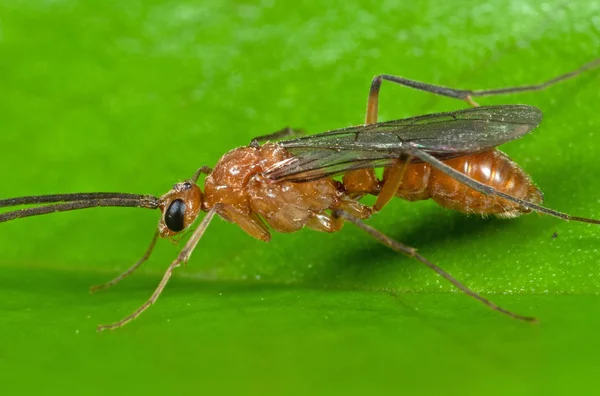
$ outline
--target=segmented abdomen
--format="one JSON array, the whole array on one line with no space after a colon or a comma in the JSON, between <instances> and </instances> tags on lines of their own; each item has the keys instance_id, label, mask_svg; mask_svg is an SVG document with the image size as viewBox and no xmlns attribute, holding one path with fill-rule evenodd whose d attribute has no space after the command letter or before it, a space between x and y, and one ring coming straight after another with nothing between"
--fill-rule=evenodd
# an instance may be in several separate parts
<instances>
[{"instance_id":1,"label":"segmented abdomen","mask_svg":"<svg viewBox=\"0 0 600 396\"><path fill-rule=\"evenodd\" d=\"M468 187L426 163L409 164L402 183L396 194L399 197L411 201L431 198L442 206L462 212L479 214L483 215L492 214L502 217L515 217L531 211L514 203L501 198L480 193ZM443 161L448 165L474 179L512 196L534 203L542 203L543 196L526 173L505 154L494 148L492 150ZM387 175L384 171L384 182Z\"/></svg>"}]
</instances>

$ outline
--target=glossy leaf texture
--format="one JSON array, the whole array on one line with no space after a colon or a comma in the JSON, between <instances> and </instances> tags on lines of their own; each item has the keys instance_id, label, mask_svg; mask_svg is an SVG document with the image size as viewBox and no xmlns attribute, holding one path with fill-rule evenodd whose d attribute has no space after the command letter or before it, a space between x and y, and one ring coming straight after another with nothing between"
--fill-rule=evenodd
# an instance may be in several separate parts
<instances>
[{"instance_id":1,"label":"glossy leaf texture","mask_svg":"<svg viewBox=\"0 0 600 396\"><path fill-rule=\"evenodd\" d=\"M252 239L234 225L219 220L212 223L187 266L180 268L156 304L129 326L112 333L96 333L95 325L120 319L147 299L179 248L163 240L150 260L139 272L114 288L90 296L87 287L109 280L139 259L154 233L159 213L131 208L99 208L12 221L0 225L0 375L5 393L117 394L383 394L542 394L589 393L598 386L595 373L598 351L600 228L531 215L514 220L468 217L439 208L431 202L408 203L396 199L368 224L411 246L480 293L511 310L540 318L539 326L507 319L461 294L419 263L390 251L351 226L331 235L304 230L295 234L276 234L269 245ZM76 192L112 191L160 195L204 165L214 165L223 153L256 137L288 126L316 133L363 123L370 78L382 72L463 89L495 88L539 82L574 69L600 55L600 8L597 2L466 0L403 2L366 0L322 2L226 1L0 1L0 198ZM479 99L480 104L528 104L543 110L543 122L531 134L501 147L539 184L549 207L581 216L600 217L600 155L599 72L591 72L543 92ZM384 83L380 104L380 121L467 108L465 103Z\"/></svg>"}]
</instances>

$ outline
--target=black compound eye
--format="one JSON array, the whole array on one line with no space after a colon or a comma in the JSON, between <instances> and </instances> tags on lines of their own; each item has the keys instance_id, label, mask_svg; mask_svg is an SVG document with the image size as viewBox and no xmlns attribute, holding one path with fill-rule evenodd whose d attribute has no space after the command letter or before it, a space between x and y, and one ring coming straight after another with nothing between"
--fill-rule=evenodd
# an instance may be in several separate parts
<instances>
[{"instance_id":1,"label":"black compound eye","mask_svg":"<svg viewBox=\"0 0 600 396\"><path fill-rule=\"evenodd\" d=\"M177 199L172 202L169 206L165 214L165 224L171 231L178 232L184 230L184 218L186 207L186 205L182 199Z\"/></svg>"}]
</instances>

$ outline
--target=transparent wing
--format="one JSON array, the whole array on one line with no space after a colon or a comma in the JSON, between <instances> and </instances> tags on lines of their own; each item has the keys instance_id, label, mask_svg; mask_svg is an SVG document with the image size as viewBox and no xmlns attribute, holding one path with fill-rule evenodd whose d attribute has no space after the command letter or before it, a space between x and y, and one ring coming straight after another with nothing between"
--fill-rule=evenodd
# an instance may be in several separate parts
<instances>
[{"instance_id":1,"label":"transparent wing","mask_svg":"<svg viewBox=\"0 0 600 396\"><path fill-rule=\"evenodd\" d=\"M341 129L305 137L283 141L278 143L292 153L293 157L275 164L265 172L266 176L274 180L307 181L342 173L356 169L389 166L394 160L403 156L409 148L420 149L440 159L445 159L488 149L518 138L528 133L538 125L543 117L541 111L533 106L521 105L502 105L471 108L453 112L439 113Z\"/></svg>"}]
</instances>

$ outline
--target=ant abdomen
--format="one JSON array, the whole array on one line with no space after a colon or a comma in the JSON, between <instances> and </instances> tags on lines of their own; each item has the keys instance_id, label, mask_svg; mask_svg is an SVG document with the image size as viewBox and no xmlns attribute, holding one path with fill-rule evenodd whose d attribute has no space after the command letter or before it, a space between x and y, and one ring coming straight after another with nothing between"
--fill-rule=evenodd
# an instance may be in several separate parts
<instances>
[{"instance_id":1,"label":"ant abdomen","mask_svg":"<svg viewBox=\"0 0 600 396\"><path fill-rule=\"evenodd\" d=\"M411 201L422 200L430 198L442 206L462 212L484 215L494 215L511 218L531 211L515 203L496 196L485 195L470 188L426 163L416 163L408 166L402 183L396 194L398 197ZM542 203L543 197L541 192L534 184L529 176L513 161L505 154L496 149L459 157L444 161L448 165L473 179L490 186L513 197L537 204Z\"/></svg>"}]
</instances>

